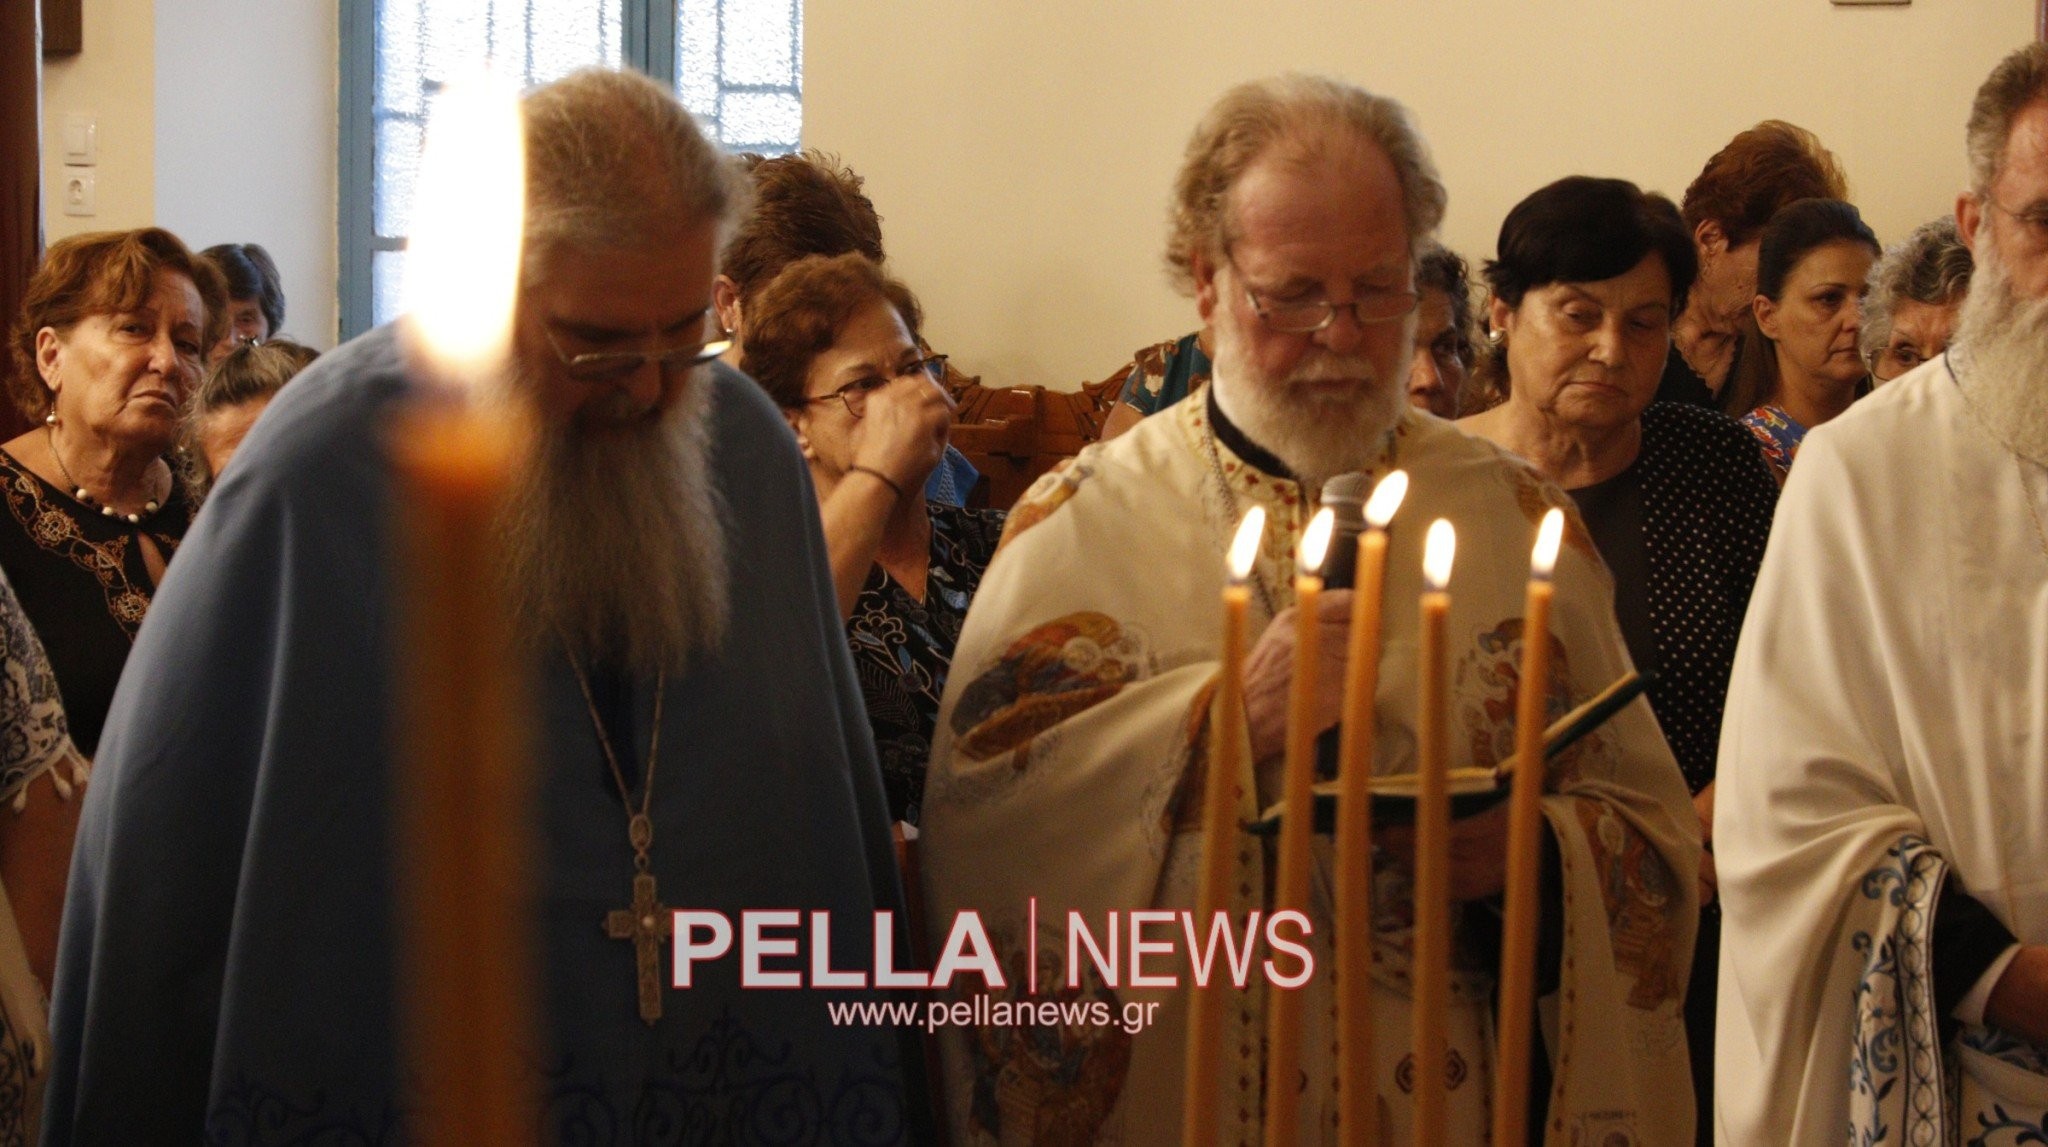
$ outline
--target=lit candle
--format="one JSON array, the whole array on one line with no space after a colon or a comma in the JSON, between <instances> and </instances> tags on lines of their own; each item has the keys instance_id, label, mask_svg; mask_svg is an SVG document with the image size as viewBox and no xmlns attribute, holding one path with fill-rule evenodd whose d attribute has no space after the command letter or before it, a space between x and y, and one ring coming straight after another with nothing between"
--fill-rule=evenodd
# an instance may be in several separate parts
<instances>
[{"instance_id":1,"label":"lit candle","mask_svg":"<svg viewBox=\"0 0 2048 1147\"><path fill-rule=\"evenodd\" d=\"M1321 568L1334 524L1333 513L1325 507L1314 516L1298 548L1295 587L1296 633L1287 723L1282 797L1285 809L1280 832L1273 912L1307 912L1314 813L1315 746L1318 638L1318 605L1323 580L1314 572ZM1303 1028L1302 989L1275 988L1269 993L1270 1002L1266 1103L1266 1143L1271 1147L1295 1147L1298 1109L1297 1088Z\"/></svg>"},{"instance_id":2,"label":"lit candle","mask_svg":"<svg viewBox=\"0 0 2048 1147\"><path fill-rule=\"evenodd\" d=\"M1344 1141L1369 1147L1376 1142L1378 1129L1371 1004L1372 919L1371 790L1376 730L1374 720L1382 626L1382 605L1388 525L1406 495L1409 480L1404 470L1395 470L1378 483L1365 508L1367 529L1359 538L1339 758L1339 789L1335 884L1338 969L1339 1125Z\"/></svg>"},{"instance_id":3,"label":"lit candle","mask_svg":"<svg viewBox=\"0 0 2048 1147\"><path fill-rule=\"evenodd\" d=\"M1224 622L1220 679L1211 707L1208 764L1204 797L1202 870L1195 918L1202 929L1210 928L1218 913L1226 911L1237 846L1238 787L1244 767L1245 721L1243 679L1249 594L1247 583L1264 532L1265 510L1255 505L1244 515L1228 554L1229 582L1223 592ZM1225 999L1221 984L1192 984L1182 1140L1190 1147L1215 1142L1222 1013ZM1217 963L1212 963L1211 976L1229 982Z\"/></svg>"},{"instance_id":4,"label":"lit candle","mask_svg":"<svg viewBox=\"0 0 2048 1147\"><path fill-rule=\"evenodd\" d=\"M1450 601L1447 589L1455 551L1455 533L1449 522L1440 518L1432 523L1426 538L1419 652L1418 787L1415 836L1413 966L1414 1143L1442 1147L1447 1134L1447 1047L1449 952L1449 828L1446 624Z\"/></svg>"},{"instance_id":5,"label":"lit candle","mask_svg":"<svg viewBox=\"0 0 2048 1147\"><path fill-rule=\"evenodd\" d=\"M392 435L400 629L396 689L400 723L394 797L402 886L402 1032L421 1097L406 1130L419 1143L530 1141L538 1110L520 1056L532 1046L534 985L528 909L531 773L511 620L503 595L491 591L501 564L493 543L499 509L520 461L521 435L502 409L479 409L465 393L503 374L508 353L523 220L524 166L521 115L511 92L477 83L451 85L436 103L422 166L406 283L412 305L403 332L408 364L424 393L397 413Z\"/></svg>"},{"instance_id":6,"label":"lit candle","mask_svg":"<svg viewBox=\"0 0 2048 1147\"><path fill-rule=\"evenodd\" d=\"M1496 1098L1493 1109L1493 1143L1525 1143L1534 998L1541 818L1540 805L1545 773L1543 755L1550 662L1548 620L1553 594L1552 576L1563 532L1563 514L1554 507L1544 515L1532 554L1531 574L1526 593L1509 826L1501 966Z\"/></svg>"}]
</instances>

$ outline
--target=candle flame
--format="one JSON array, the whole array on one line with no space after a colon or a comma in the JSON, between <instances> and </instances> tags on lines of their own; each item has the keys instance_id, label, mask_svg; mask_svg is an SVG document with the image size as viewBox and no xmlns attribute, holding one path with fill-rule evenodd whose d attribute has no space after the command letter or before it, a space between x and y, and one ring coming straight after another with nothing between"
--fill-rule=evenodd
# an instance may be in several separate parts
<instances>
[{"instance_id":1,"label":"candle flame","mask_svg":"<svg viewBox=\"0 0 2048 1147\"><path fill-rule=\"evenodd\" d=\"M1409 486L1409 478L1405 471L1397 469L1389 473L1377 483L1365 507L1365 517L1369 527L1375 529L1385 529L1403 502Z\"/></svg>"},{"instance_id":2,"label":"candle flame","mask_svg":"<svg viewBox=\"0 0 2048 1147\"><path fill-rule=\"evenodd\" d=\"M1321 569L1334 527L1334 512L1326 507L1316 513L1304 534L1297 553L1298 572L1304 575L1314 574Z\"/></svg>"},{"instance_id":3,"label":"candle flame","mask_svg":"<svg viewBox=\"0 0 2048 1147\"><path fill-rule=\"evenodd\" d=\"M1564 522L1561 509L1553 508L1547 511L1542 520L1532 555L1532 576L1547 580L1553 573L1561 544Z\"/></svg>"},{"instance_id":4,"label":"candle flame","mask_svg":"<svg viewBox=\"0 0 2048 1147\"><path fill-rule=\"evenodd\" d=\"M449 83L435 101L426 131L405 272L405 290L411 318L429 355L455 379L472 379L487 373L508 350L522 244L525 186L523 127L517 97L509 85L484 73Z\"/></svg>"},{"instance_id":5,"label":"candle flame","mask_svg":"<svg viewBox=\"0 0 2048 1147\"><path fill-rule=\"evenodd\" d=\"M1233 583L1241 583L1248 577L1255 562L1265 525L1265 509L1260 506L1254 506L1244 514L1229 551L1228 562L1230 577Z\"/></svg>"},{"instance_id":6,"label":"candle flame","mask_svg":"<svg viewBox=\"0 0 2048 1147\"><path fill-rule=\"evenodd\" d=\"M1424 562L1424 575L1431 591L1443 591L1447 587L1454 559L1456 542L1454 529L1447 520L1439 518L1432 523L1427 533Z\"/></svg>"}]
</instances>

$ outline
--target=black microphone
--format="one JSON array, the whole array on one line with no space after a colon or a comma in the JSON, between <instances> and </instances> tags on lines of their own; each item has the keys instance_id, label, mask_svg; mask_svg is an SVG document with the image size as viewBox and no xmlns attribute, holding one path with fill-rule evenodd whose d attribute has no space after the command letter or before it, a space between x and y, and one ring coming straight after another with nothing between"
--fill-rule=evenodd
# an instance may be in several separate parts
<instances>
[{"instance_id":1,"label":"black microphone","mask_svg":"<svg viewBox=\"0 0 2048 1147\"><path fill-rule=\"evenodd\" d=\"M1333 530L1321 573L1325 589L1355 589L1358 537L1366 528L1364 505L1368 490L1368 474L1361 472L1349 472L1335 476L1325 483L1321 495L1321 505L1333 512ZM1317 774L1322 779L1333 779L1337 776L1341 724L1319 734L1317 740Z\"/></svg>"},{"instance_id":2,"label":"black microphone","mask_svg":"<svg viewBox=\"0 0 2048 1147\"><path fill-rule=\"evenodd\" d=\"M1367 473L1349 472L1332 477L1323 487L1320 504L1333 512L1333 527L1328 550L1320 573L1326 589L1354 589L1356 576L1357 540L1365 528L1364 506L1367 494Z\"/></svg>"}]
</instances>

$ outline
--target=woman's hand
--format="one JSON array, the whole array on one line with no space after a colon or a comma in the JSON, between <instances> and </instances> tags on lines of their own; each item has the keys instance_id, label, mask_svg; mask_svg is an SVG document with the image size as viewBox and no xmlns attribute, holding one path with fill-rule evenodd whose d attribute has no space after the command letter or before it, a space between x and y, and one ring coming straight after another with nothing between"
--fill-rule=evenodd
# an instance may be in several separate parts
<instances>
[{"instance_id":1,"label":"woman's hand","mask_svg":"<svg viewBox=\"0 0 2048 1147\"><path fill-rule=\"evenodd\" d=\"M894 380L868 396L854 453L854 466L878 471L896 483L905 494L922 487L944 453L955 405L943 388L919 371Z\"/></svg>"}]
</instances>

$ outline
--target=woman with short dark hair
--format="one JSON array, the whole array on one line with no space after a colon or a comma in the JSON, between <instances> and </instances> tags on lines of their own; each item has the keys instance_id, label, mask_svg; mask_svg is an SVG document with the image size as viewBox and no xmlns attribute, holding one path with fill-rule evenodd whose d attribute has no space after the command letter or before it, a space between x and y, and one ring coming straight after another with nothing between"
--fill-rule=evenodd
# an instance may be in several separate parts
<instances>
[{"instance_id":1,"label":"woman with short dark hair","mask_svg":"<svg viewBox=\"0 0 2048 1147\"><path fill-rule=\"evenodd\" d=\"M791 264L751 298L745 318L741 366L783 410L809 467L820 503L828 552L894 820L917 823L932 735L953 652L972 596L995 550L1004 514L928 501L923 488L946 445L953 407L942 386L943 358L924 353L917 336L922 314L909 290L859 253L805 258Z\"/></svg>"},{"instance_id":2,"label":"woman with short dark hair","mask_svg":"<svg viewBox=\"0 0 2048 1147\"><path fill-rule=\"evenodd\" d=\"M1674 317L1682 312L1696 269L1694 248L1674 205L1623 180L1570 177L1538 190L1513 209L1499 233L1498 258L1484 268L1492 290L1493 367L1506 384L1507 401L1460 426L1526 458L1571 495L1615 580L1616 612L1633 662L1653 678L1646 694L1696 800L1704 840L1711 841L1712 790L1723 702L1742 621L1775 509L1777 488L1751 436L1727 416L1682 402L1654 403ZM1702 855L1702 922L1686 1009L1703 1143L1710 1142L1712 1040L1719 917L1712 899L1711 856Z\"/></svg>"},{"instance_id":3,"label":"woman with short dark hair","mask_svg":"<svg viewBox=\"0 0 2048 1147\"><path fill-rule=\"evenodd\" d=\"M208 362L214 361L240 343L264 341L280 332L285 316L285 302L279 269L269 254L261 245L229 243L206 248L200 255L218 267L226 282L229 298L224 336L209 349Z\"/></svg>"}]
</instances>

